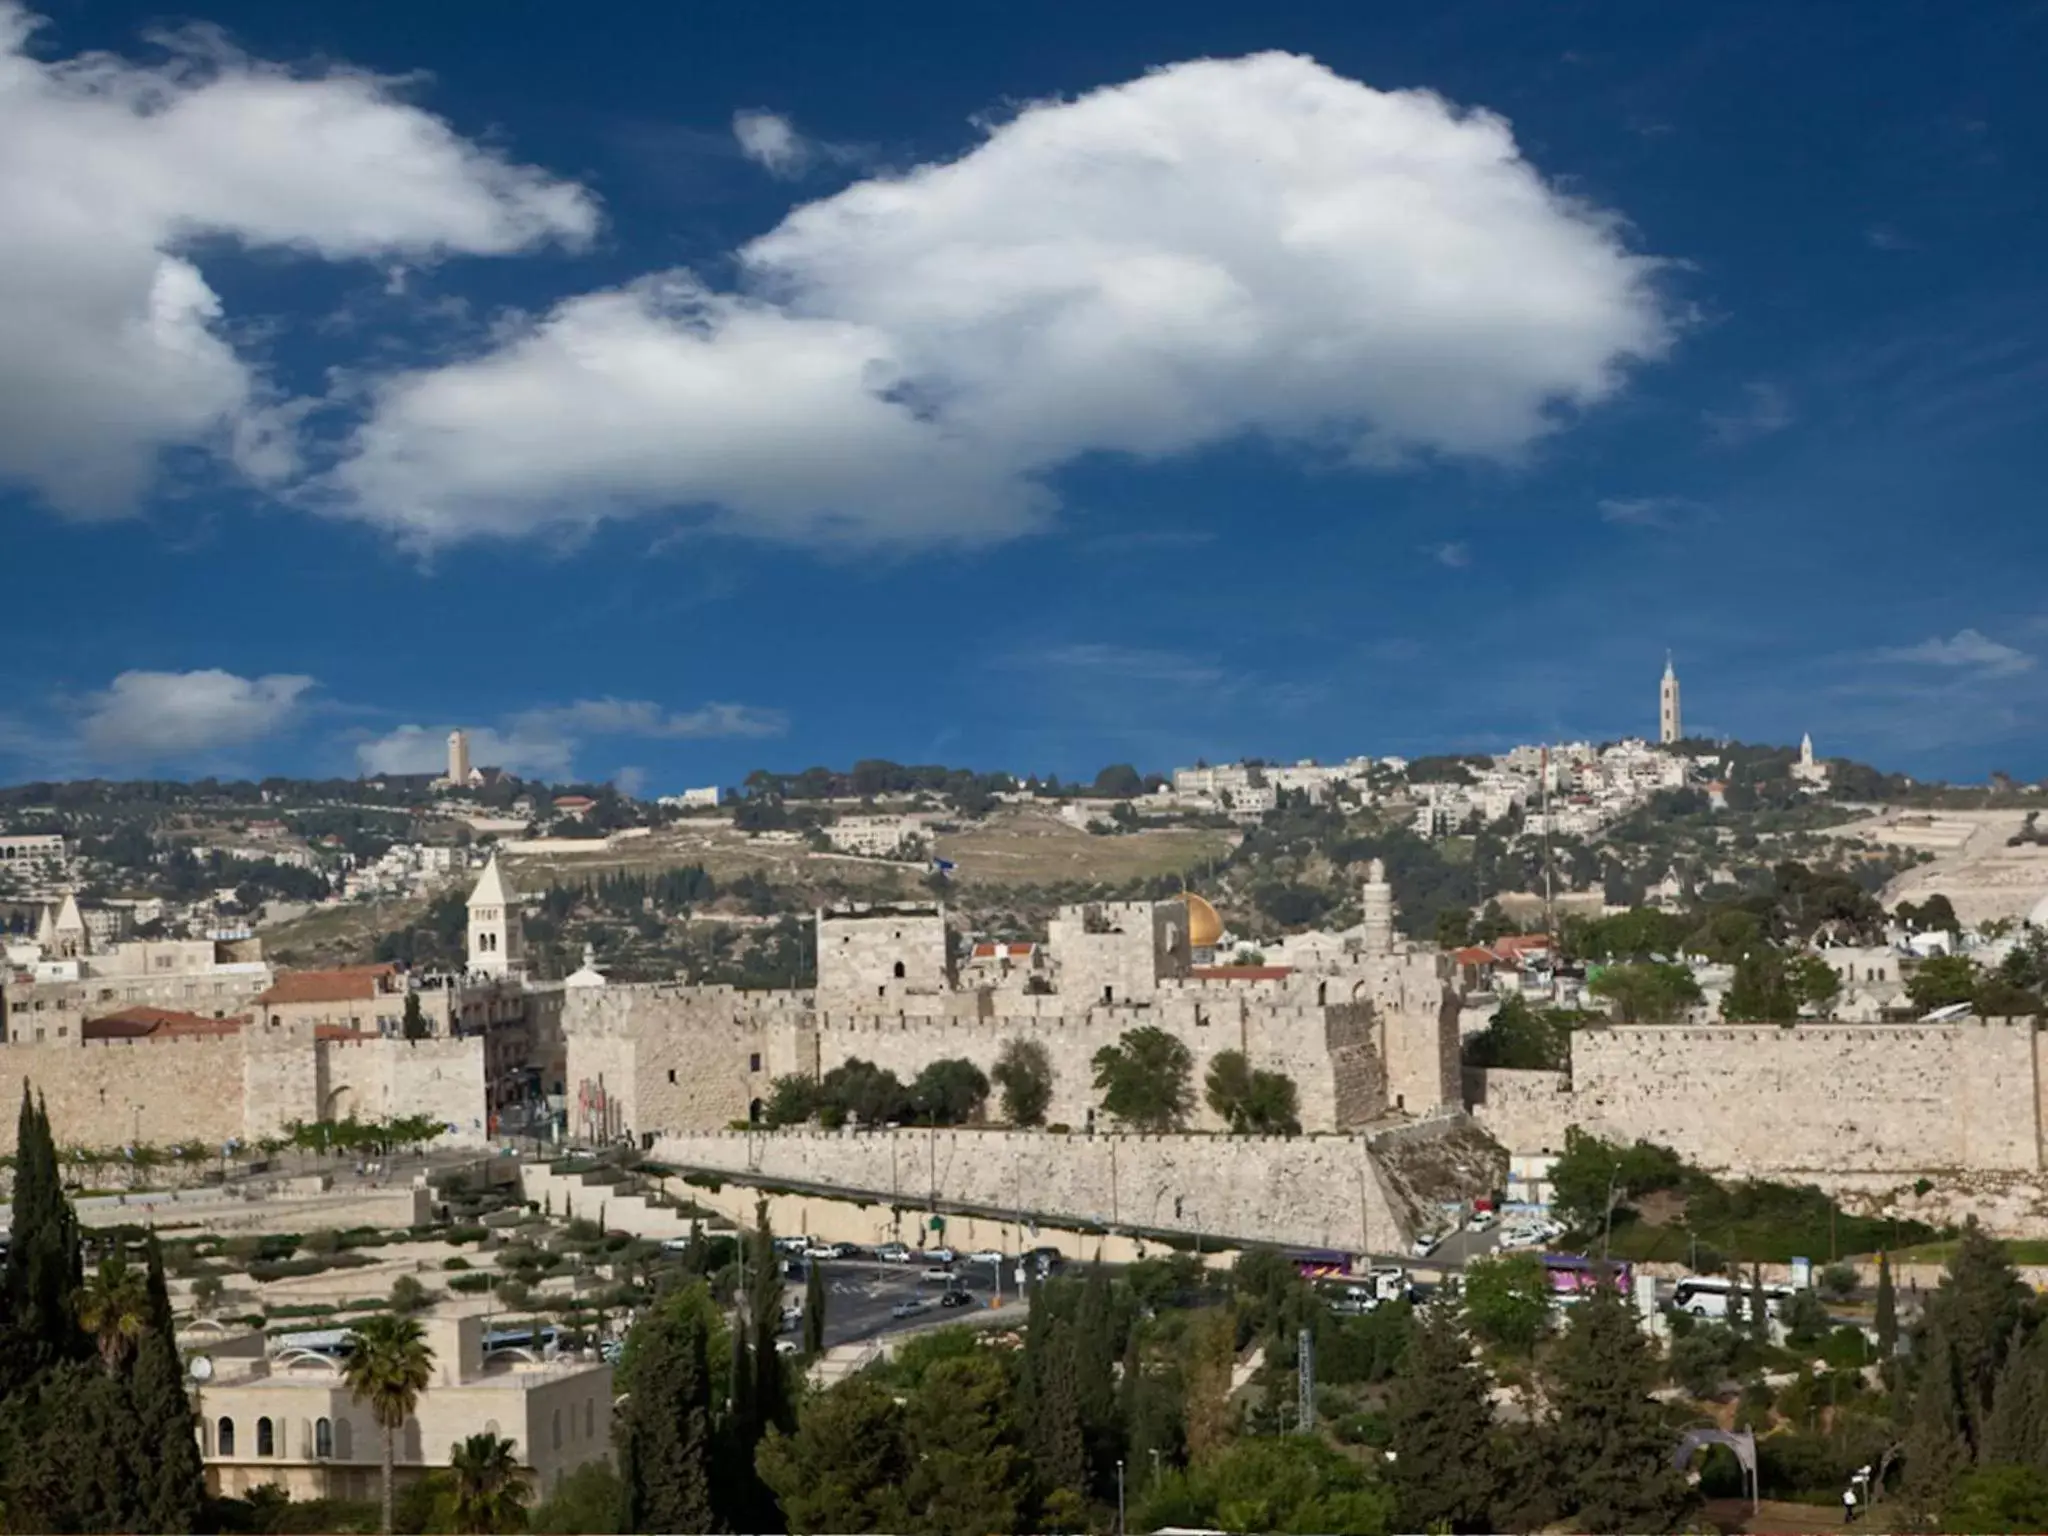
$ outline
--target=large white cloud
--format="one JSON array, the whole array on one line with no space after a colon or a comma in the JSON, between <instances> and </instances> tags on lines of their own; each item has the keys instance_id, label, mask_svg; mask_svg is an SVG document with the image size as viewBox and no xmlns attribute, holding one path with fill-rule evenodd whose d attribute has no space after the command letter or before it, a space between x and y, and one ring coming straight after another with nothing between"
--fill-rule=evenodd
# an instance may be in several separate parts
<instances>
[{"instance_id":1,"label":"large white cloud","mask_svg":"<svg viewBox=\"0 0 2048 1536\"><path fill-rule=\"evenodd\" d=\"M77 744L90 761L116 763L181 763L210 760L278 733L296 720L303 707L303 695L314 686L314 678L280 673L249 679L220 669L180 672L131 670L117 675L106 690L86 697L78 723Z\"/></svg>"},{"instance_id":2,"label":"large white cloud","mask_svg":"<svg viewBox=\"0 0 2048 1536\"><path fill-rule=\"evenodd\" d=\"M28 483L74 515L125 512L147 480L160 449L197 442L233 454L249 471L275 476L290 469L289 418L224 332L221 302L203 274L199 244L216 238L332 259L510 253L549 238L583 240L596 228L595 206L582 190L465 141L440 120L398 99L393 82L356 72L297 73L240 56L208 36L177 41L168 60L149 66L97 53L44 63L27 51L36 20L14 0L0 3L0 477Z\"/></svg>"},{"instance_id":3,"label":"large white cloud","mask_svg":"<svg viewBox=\"0 0 2048 1536\"><path fill-rule=\"evenodd\" d=\"M805 207L739 252L740 290L718 293L685 271L570 300L481 356L388 379L327 488L333 507L428 544L678 506L707 510L737 530L784 539L987 541L1030 527L1050 506L1040 477L1090 451L1162 457L1253 432L1375 464L1423 452L1510 459L1572 411L1615 392L1630 361L1660 355L1672 335L1654 260L1631 252L1616 218L1552 188L1520 155L1506 122L1421 91L1379 92L1292 55L1178 64L1121 86L1027 108L958 160L864 181Z\"/></svg>"}]
</instances>

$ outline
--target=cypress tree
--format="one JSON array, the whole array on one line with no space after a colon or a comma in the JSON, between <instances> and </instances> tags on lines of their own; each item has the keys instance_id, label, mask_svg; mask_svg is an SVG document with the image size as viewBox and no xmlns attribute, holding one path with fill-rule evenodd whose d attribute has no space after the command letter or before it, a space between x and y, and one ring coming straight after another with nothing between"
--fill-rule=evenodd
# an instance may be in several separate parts
<instances>
[{"instance_id":1,"label":"cypress tree","mask_svg":"<svg viewBox=\"0 0 2048 1536\"><path fill-rule=\"evenodd\" d=\"M1879 1256L1875 1303L1875 1330L1879 1356L1888 1368L1896 1355L1899 1335L1896 1294L1887 1254L1881 1252Z\"/></svg>"},{"instance_id":2,"label":"cypress tree","mask_svg":"<svg viewBox=\"0 0 2048 1536\"><path fill-rule=\"evenodd\" d=\"M1770 1339L1770 1315L1769 1300L1764 1286L1760 1263L1752 1266L1752 1279L1749 1314L1750 1324L1754 1338L1761 1343L1768 1343Z\"/></svg>"},{"instance_id":3,"label":"cypress tree","mask_svg":"<svg viewBox=\"0 0 2048 1536\"><path fill-rule=\"evenodd\" d=\"M753 1398L749 1419L757 1435L775 1427L787 1432L795 1428L782 1360L775 1347L783 1313L783 1277L764 1198L757 1203L756 1227L750 1238L748 1293L746 1300L748 1331L752 1352L751 1370Z\"/></svg>"},{"instance_id":4,"label":"cypress tree","mask_svg":"<svg viewBox=\"0 0 2048 1536\"><path fill-rule=\"evenodd\" d=\"M82 1282L82 1261L76 1217L63 1194L55 1146L44 1106L31 1098L26 1082L18 1123L15 1185L11 1233L6 1270L7 1314L14 1334L7 1354L7 1387L18 1387L35 1371L60 1359L84 1359L91 1348L76 1320L72 1300Z\"/></svg>"},{"instance_id":5,"label":"cypress tree","mask_svg":"<svg viewBox=\"0 0 2048 1536\"><path fill-rule=\"evenodd\" d=\"M1553 1359L1551 1393L1556 1419L1552 1438L1557 1479L1575 1526L1595 1531L1662 1531L1676 1526L1691 1508L1695 1495L1671 1461L1674 1436L1660 1407L1649 1398L1660 1371L1651 1347L1639 1328L1633 1310L1613 1289L1604 1286L1574 1309L1570 1326Z\"/></svg>"},{"instance_id":6,"label":"cypress tree","mask_svg":"<svg viewBox=\"0 0 2048 1536\"><path fill-rule=\"evenodd\" d=\"M1493 1528L1491 1514L1501 1487L1494 1463L1495 1440L1488 1377L1472 1360L1472 1346L1454 1304L1444 1298L1425 1309L1391 1385L1388 1407L1393 1453L1393 1480L1400 1497L1403 1528L1418 1530L1481 1531Z\"/></svg>"},{"instance_id":7,"label":"cypress tree","mask_svg":"<svg viewBox=\"0 0 2048 1536\"><path fill-rule=\"evenodd\" d=\"M2048 1334L2038 1329L2030 1335L2015 1334L1997 1382L1978 1457L1981 1465L2048 1466Z\"/></svg>"},{"instance_id":8,"label":"cypress tree","mask_svg":"<svg viewBox=\"0 0 2048 1536\"><path fill-rule=\"evenodd\" d=\"M826 1291L823 1281L822 1267L813 1262L808 1270L803 1316L803 1346L806 1354L814 1356L823 1353L826 1316Z\"/></svg>"},{"instance_id":9,"label":"cypress tree","mask_svg":"<svg viewBox=\"0 0 2048 1536\"><path fill-rule=\"evenodd\" d=\"M141 1511L139 1529L172 1532L193 1530L204 1495L203 1465L194 1431L194 1417L180 1365L160 1243L153 1231L147 1241L147 1288L149 1299L149 1324L136 1351L131 1384L144 1455L135 1471Z\"/></svg>"},{"instance_id":10,"label":"cypress tree","mask_svg":"<svg viewBox=\"0 0 2048 1536\"><path fill-rule=\"evenodd\" d=\"M1988 1237L1973 1220L1968 1224L1938 1288L1927 1302L1921 1326L1925 1336L1940 1335L1948 1349L1955 1380L1957 1422L1967 1446L1982 1444L1984 1425L2009 1341L2022 1319L2027 1293L2002 1245Z\"/></svg>"},{"instance_id":11,"label":"cypress tree","mask_svg":"<svg viewBox=\"0 0 2048 1536\"><path fill-rule=\"evenodd\" d=\"M1035 1461L1043 1499L1055 1508L1086 1497L1088 1473L1087 1449L1078 1376L1077 1343L1072 1325L1059 1319L1050 1326L1040 1362L1040 1376L1033 1424Z\"/></svg>"},{"instance_id":12,"label":"cypress tree","mask_svg":"<svg viewBox=\"0 0 2048 1536\"><path fill-rule=\"evenodd\" d=\"M636 1345L632 1390L620 1414L620 1458L625 1530L699 1533L713 1529L715 1521L711 1493L711 1406L706 1334L702 1318L693 1311L678 1313L658 1310L650 1316Z\"/></svg>"},{"instance_id":13,"label":"cypress tree","mask_svg":"<svg viewBox=\"0 0 2048 1536\"><path fill-rule=\"evenodd\" d=\"M1114 1497L1116 1462L1123 1457L1125 1448L1117 1408L1116 1371L1119 1341L1114 1302L1106 1272L1099 1262L1092 1265L1078 1297L1073 1334L1076 1387L1089 1465L1089 1485L1100 1498Z\"/></svg>"},{"instance_id":14,"label":"cypress tree","mask_svg":"<svg viewBox=\"0 0 2048 1536\"><path fill-rule=\"evenodd\" d=\"M1902 1496L1912 1510L1931 1518L1946 1504L1957 1480L1968 1470L1972 1459L1964 1431L1963 1384L1955 1350L1945 1335L1935 1328L1922 1339L1920 1374L1914 1388L1903 1449L1904 1473Z\"/></svg>"}]
</instances>

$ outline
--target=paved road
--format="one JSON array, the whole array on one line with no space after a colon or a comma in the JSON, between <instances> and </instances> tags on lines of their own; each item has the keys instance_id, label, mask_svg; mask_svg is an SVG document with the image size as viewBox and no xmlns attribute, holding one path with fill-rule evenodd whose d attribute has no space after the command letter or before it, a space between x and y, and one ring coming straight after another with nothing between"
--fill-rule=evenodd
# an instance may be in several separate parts
<instances>
[{"instance_id":1,"label":"paved road","mask_svg":"<svg viewBox=\"0 0 2048 1536\"><path fill-rule=\"evenodd\" d=\"M956 1285L976 1296L975 1308L943 1309L937 1303L946 1286L920 1279L927 1266L921 1263L899 1264L852 1259L820 1261L827 1291L826 1342L830 1346L874 1338L893 1331L930 1325L936 1321L957 1320L989 1306L995 1291L989 1266L961 1261L955 1265ZM924 1310L905 1319L892 1316L894 1307L910 1300L926 1303ZM1018 1304L1012 1275L1005 1275L1003 1290L1006 1305ZM804 1282L790 1282L792 1302L802 1297Z\"/></svg>"}]
</instances>

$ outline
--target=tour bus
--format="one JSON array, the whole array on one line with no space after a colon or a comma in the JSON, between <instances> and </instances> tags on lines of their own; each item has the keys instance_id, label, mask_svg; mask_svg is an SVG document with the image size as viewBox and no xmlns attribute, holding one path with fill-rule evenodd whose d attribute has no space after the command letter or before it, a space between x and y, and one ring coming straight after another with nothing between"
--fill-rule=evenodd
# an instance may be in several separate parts
<instances>
[{"instance_id":1,"label":"tour bus","mask_svg":"<svg viewBox=\"0 0 2048 1536\"><path fill-rule=\"evenodd\" d=\"M1603 1274L1615 1289L1627 1295L1632 1287L1632 1268L1627 1261L1604 1261L1570 1254L1545 1254L1540 1258L1552 1296L1572 1298L1592 1292L1600 1285Z\"/></svg>"},{"instance_id":2,"label":"tour bus","mask_svg":"<svg viewBox=\"0 0 2048 1536\"><path fill-rule=\"evenodd\" d=\"M1724 1319L1729 1316L1731 1294L1739 1292L1744 1308L1749 1304L1752 1288L1749 1282L1717 1276L1688 1276L1676 1281L1671 1305L1674 1310L1686 1312L1696 1317ZM1768 1305L1775 1313L1793 1294L1792 1288L1780 1285L1766 1285L1764 1290Z\"/></svg>"},{"instance_id":3,"label":"tour bus","mask_svg":"<svg viewBox=\"0 0 2048 1536\"><path fill-rule=\"evenodd\" d=\"M1351 1254L1333 1251L1304 1250L1291 1253L1289 1257L1302 1277L1311 1281L1343 1277L1351 1273L1354 1260Z\"/></svg>"}]
</instances>

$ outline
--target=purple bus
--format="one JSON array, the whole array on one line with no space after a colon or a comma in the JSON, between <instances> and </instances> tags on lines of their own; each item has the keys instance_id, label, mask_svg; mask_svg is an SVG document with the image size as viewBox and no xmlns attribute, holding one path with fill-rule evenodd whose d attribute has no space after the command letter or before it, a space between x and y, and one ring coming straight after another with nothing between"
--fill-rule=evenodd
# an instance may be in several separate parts
<instances>
[{"instance_id":1,"label":"purple bus","mask_svg":"<svg viewBox=\"0 0 2048 1536\"><path fill-rule=\"evenodd\" d=\"M1550 1291L1554 1294L1577 1295L1591 1292L1599 1286L1604 1274L1613 1288L1626 1295L1631 1291L1632 1267L1625 1261L1592 1259L1580 1255L1544 1254L1542 1261Z\"/></svg>"}]
</instances>

